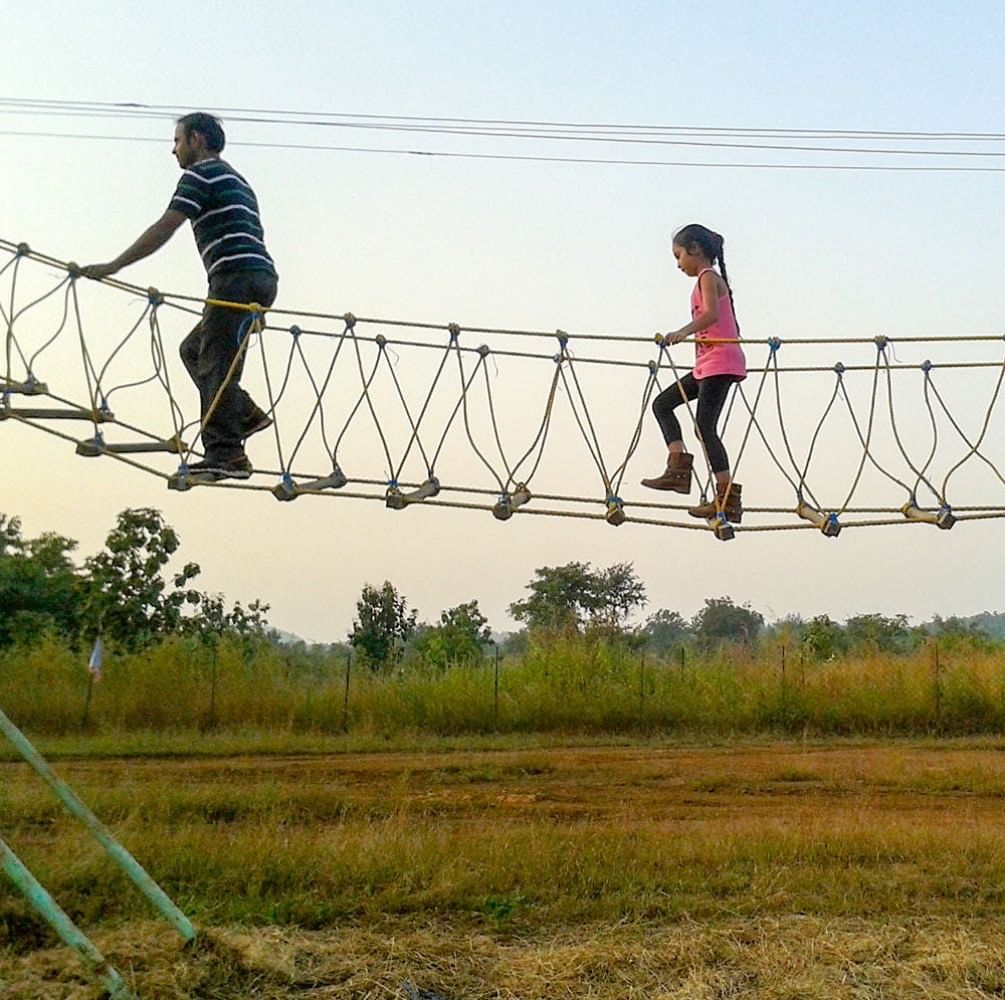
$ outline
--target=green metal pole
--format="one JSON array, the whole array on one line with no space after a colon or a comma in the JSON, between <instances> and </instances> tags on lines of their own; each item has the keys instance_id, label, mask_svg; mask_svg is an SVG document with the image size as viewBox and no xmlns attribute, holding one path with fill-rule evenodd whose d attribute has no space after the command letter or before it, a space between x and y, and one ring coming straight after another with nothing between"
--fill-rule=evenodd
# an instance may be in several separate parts
<instances>
[{"instance_id":1,"label":"green metal pole","mask_svg":"<svg viewBox=\"0 0 1005 1000\"><path fill-rule=\"evenodd\" d=\"M134 995L126 986L118 972L109 964L99 950L74 923L4 841L0 838L0 857L4 869L30 902L56 932L66 945L75 950L89 967L94 971L113 1000L135 1000Z\"/></svg>"},{"instance_id":2,"label":"green metal pole","mask_svg":"<svg viewBox=\"0 0 1005 1000\"><path fill-rule=\"evenodd\" d=\"M114 862L118 865L185 941L191 941L197 935L193 925L127 850L118 843L111 833L75 794L70 787L57 776L24 735L0 709L0 729L14 745L25 759L50 787L56 796L73 815L80 819Z\"/></svg>"}]
</instances>

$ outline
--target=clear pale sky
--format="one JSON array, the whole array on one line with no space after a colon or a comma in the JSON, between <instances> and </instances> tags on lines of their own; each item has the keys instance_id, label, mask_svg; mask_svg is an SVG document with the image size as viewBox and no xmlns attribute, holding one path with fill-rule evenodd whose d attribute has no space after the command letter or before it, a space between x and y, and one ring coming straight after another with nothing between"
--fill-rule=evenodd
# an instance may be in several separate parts
<instances>
[{"instance_id":1,"label":"clear pale sky","mask_svg":"<svg viewBox=\"0 0 1005 1000\"><path fill-rule=\"evenodd\" d=\"M254 184L281 279L279 306L475 325L645 335L687 322L689 282L674 269L668 234L683 223L700 220L725 234L738 310L746 338L999 334L1003 330L1005 235L1000 224L1005 174L830 172L516 162L240 147L241 142L299 142L516 152L571 152L466 142L233 124L226 157ZM326 112L698 126L993 132L1001 130L1003 7L992 3L707 3L246 3L235 9L183 2L160 8L100 0L81 8L43 1L10 6L0 42L0 96L212 107L280 108ZM1002 607L1004 522L961 523L949 533L926 527L862 529L829 541L812 532L740 536L728 545L696 532L523 517L499 525L488 514L416 509L395 513L362 501L305 499L281 505L266 495L204 489L178 494L109 460L83 461L66 444L9 423L0 424L0 511L21 516L28 535L51 529L80 540L82 556L96 550L122 508L154 505L181 534L184 556L203 565L202 588L271 604L273 624L319 641L343 639L363 583L391 580L427 621L447 607L476 598L496 630L514 627L505 612L541 565L631 561L649 589L649 612L665 606L691 616L706 598L728 594L773 618L788 614L969 614ZM74 121L0 112L0 130L156 136L161 143L0 135L0 235L63 259L90 262L111 259L162 213L177 178L169 122ZM164 250L120 275L131 282L200 295L206 282L190 235L181 230ZM593 415L619 441L637 418L637 399L613 392ZM986 376L950 380L959 414L972 428L987 405ZM660 470L664 450L655 423L650 419L626 483ZM783 499L768 467L753 460L742 478L748 503ZM576 147L575 154L712 160L714 154ZM986 477L971 484L981 501L1002 504L1005 488ZM796 392L793 419L809 421L821 403ZM987 452L1005 466L1000 418ZM563 484L563 454L550 454L550 485ZM934 352L906 345L897 356L913 364ZM852 351L835 349L812 359L852 361ZM518 392L500 361L500 391ZM188 392L180 362L172 355L174 381ZM119 324L136 317L119 303Z\"/></svg>"}]
</instances>

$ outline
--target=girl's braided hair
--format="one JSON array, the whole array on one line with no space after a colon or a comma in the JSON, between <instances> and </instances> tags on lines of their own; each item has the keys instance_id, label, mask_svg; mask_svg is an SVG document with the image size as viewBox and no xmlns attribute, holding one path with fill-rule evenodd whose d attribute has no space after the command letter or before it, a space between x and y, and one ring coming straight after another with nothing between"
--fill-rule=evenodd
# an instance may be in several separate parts
<instances>
[{"instance_id":1,"label":"girl's braided hair","mask_svg":"<svg viewBox=\"0 0 1005 1000\"><path fill-rule=\"evenodd\" d=\"M736 313L732 290L728 277L724 256L724 238L719 234L700 224L688 224L674 233L672 239L673 245L689 250L695 246L713 264L718 264L721 275L727 286L734 317ZM737 320L737 330L739 333L739 324Z\"/></svg>"}]
</instances>

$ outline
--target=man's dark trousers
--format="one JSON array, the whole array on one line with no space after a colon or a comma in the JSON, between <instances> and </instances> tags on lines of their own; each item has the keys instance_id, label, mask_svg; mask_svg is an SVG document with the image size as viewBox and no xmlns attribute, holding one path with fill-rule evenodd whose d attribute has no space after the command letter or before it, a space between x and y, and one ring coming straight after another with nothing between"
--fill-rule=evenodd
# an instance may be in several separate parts
<instances>
[{"instance_id":1,"label":"man's dark trousers","mask_svg":"<svg viewBox=\"0 0 1005 1000\"><path fill-rule=\"evenodd\" d=\"M181 343L180 352L183 363L200 392L201 413L203 421L227 376L251 324L251 314L245 311L206 305L199 323ZM210 461L224 462L243 455L243 439L255 405L239 384L244 362L243 352L226 386L221 393L209 421L202 429L203 450ZM208 298L239 303L256 303L264 307L270 306L276 298L278 282L274 274L264 269L225 272L210 278Z\"/></svg>"}]
</instances>

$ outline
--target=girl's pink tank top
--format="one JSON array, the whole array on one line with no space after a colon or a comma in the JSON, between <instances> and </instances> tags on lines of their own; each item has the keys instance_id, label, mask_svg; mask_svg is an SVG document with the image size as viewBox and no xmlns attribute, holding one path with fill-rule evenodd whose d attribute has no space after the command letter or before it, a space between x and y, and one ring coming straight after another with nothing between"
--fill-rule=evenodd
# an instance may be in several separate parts
<instances>
[{"instance_id":1,"label":"girl's pink tank top","mask_svg":"<svg viewBox=\"0 0 1005 1000\"><path fill-rule=\"evenodd\" d=\"M746 375L745 357L739 343L702 344L703 340L737 339L739 335L730 297L727 292L718 299L718 319L710 326L695 334L696 359L692 374L695 380L717 375L733 375L742 380ZM705 268L699 274L691 296L692 319L701 313L703 304L700 286L701 276L708 271L716 272L711 268Z\"/></svg>"}]
</instances>

